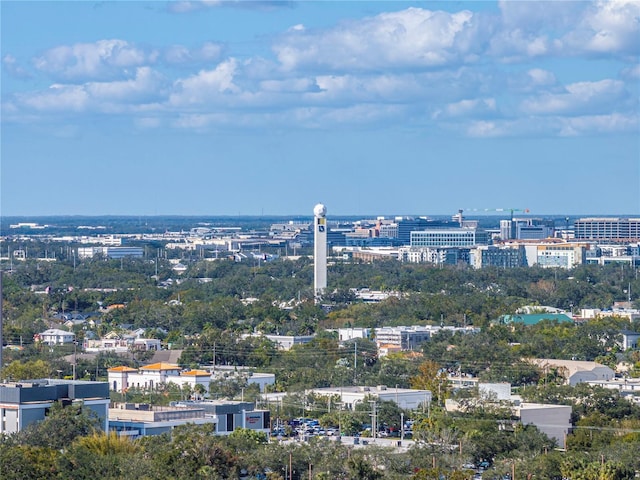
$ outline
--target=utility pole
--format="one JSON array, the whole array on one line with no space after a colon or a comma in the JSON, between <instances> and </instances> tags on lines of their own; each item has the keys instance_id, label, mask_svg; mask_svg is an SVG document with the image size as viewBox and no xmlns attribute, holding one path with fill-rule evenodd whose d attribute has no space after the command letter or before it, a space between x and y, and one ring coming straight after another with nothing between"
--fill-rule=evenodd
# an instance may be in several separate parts
<instances>
[{"instance_id":1,"label":"utility pole","mask_svg":"<svg viewBox=\"0 0 640 480\"><path fill-rule=\"evenodd\" d=\"M74 348L73 367L73 379L75 382L76 378L76 374L77 358L77 354L76 356L77 350L77 339L76 341L74 336Z\"/></svg>"},{"instance_id":2,"label":"utility pole","mask_svg":"<svg viewBox=\"0 0 640 480\"><path fill-rule=\"evenodd\" d=\"M377 418L376 405L376 401L373 400L368 402L372 404L372 415L371 413L372 421L372 438L375 442L377 430Z\"/></svg>"},{"instance_id":3,"label":"utility pole","mask_svg":"<svg viewBox=\"0 0 640 480\"><path fill-rule=\"evenodd\" d=\"M357 343L358 342L354 341L354 386L357 385Z\"/></svg>"}]
</instances>

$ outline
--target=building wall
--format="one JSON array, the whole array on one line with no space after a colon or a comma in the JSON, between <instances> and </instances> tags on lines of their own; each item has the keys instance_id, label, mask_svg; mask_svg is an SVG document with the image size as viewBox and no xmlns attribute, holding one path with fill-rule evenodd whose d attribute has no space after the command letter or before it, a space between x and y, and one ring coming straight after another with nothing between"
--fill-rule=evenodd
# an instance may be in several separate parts
<instances>
[{"instance_id":1,"label":"building wall","mask_svg":"<svg viewBox=\"0 0 640 480\"><path fill-rule=\"evenodd\" d=\"M578 220L574 223L575 239L595 240L628 241L636 241L640 240L640 218L583 218Z\"/></svg>"},{"instance_id":2,"label":"building wall","mask_svg":"<svg viewBox=\"0 0 640 480\"><path fill-rule=\"evenodd\" d=\"M68 399L81 405L85 409L96 414L101 421L102 427L106 430L108 426L107 410L109 402L108 385L104 382L69 381L57 380L39 380L41 381L19 384L0 384L0 433L14 433L23 429L33 423L44 419L47 411L55 401Z\"/></svg>"},{"instance_id":3,"label":"building wall","mask_svg":"<svg viewBox=\"0 0 640 480\"><path fill-rule=\"evenodd\" d=\"M477 245L484 245L488 244L488 235L486 231L477 229L458 228L460 229L434 229L411 232L410 243L410 247L469 247Z\"/></svg>"},{"instance_id":4,"label":"building wall","mask_svg":"<svg viewBox=\"0 0 640 480\"><path fill-rule=\"evenodd\" d=\"M571 406L557 405L548 405L522 404L519 410L520 422L525 425L532 424L536 426L538 430L555 440L560 448L565 448L566 435L571 427Z\"/></svg>"}]
</instances>

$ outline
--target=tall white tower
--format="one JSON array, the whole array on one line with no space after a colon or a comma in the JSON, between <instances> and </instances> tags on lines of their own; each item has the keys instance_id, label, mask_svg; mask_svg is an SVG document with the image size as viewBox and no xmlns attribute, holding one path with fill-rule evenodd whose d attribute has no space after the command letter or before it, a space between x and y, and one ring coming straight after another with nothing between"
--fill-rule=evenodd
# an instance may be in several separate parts
<instances>
[{"instance_id":1,"label":"tall white tower","mask_svg":"<svg viewBox=\"0 0 640 480\"><path fill-rule=\"evenodd\" d=\"M317 204L314 208L314 292L316 297L322 296L327 286L327 236L326 213L326 207L322 204Z\"/></svg>"}]
</instances>

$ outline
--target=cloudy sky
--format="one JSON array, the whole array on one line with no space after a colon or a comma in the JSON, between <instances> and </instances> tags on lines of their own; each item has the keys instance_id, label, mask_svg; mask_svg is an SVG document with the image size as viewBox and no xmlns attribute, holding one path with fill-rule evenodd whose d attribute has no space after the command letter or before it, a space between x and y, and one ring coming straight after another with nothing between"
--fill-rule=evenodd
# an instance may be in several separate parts
<instances>
[{"instance_id":1,"label":"cloudy sky","mask_svg":"<svg viewBox=\"0 0 640 480\"><path fill-rule=\"evenodd\" d=\"M529 208L532 214L640 214L640 1L477 2L323 1L25 2L1 1L1 214L6 215L168 215L311 215L314 203L325 202L329 214L423 215L452 214L459 209Z\"/></svg>"}]
</instances>

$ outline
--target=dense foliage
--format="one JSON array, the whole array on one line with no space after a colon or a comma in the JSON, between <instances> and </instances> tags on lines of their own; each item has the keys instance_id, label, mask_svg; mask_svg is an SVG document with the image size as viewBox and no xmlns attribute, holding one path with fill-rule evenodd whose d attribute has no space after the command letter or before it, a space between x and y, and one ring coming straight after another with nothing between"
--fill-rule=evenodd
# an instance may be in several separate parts
<instances>
[{"instance_id":1,"label":"dense foliage","mask_svg":"<svg viewBox=\"0 0 640 480\"><path fill-rule=\"evenodd\" d=\"M619 266L583 266L570 271L527 268L509 270L405 265L391 261L370 264L335 261L329 271L329 293L321 306L312 299L313 262L307 258L243 263L225 259L215 261L181 258L188 268L182 276L175 273L170 262L152 250L145 259L108 260L100 258L81 261L60 253L58 262L14 262L12 271L3 273L5 342L23 349L5 350L2 378L15 379L70 375L72 347L44 347L33 340L34 334L61 323L63 314L83 313L89 322L74 328L79 341L134 326L182 351L180 362L185 368L208 364L248 366L276 374L275 390L290 393L273 418L289 418L305 414L318 417L325 426L339 423L345 432L356 433L371 414L365 408L341 414L324 401L304 394L305 389L324 386L373 385L425 388L433 393L433 405L429 412L400 412L394 405L380 405L379 415L389 427L397 429L400 415L414 416L416 445L405 454L379 448L358 450L324 439L314 439L312 443L274 444L242 431L227 438L214 437L205 427L183 427L168 438L147 438L132 442L95 432L91 421L72 422L83 417L54 409L45 422L0 442L1 478L237 478L241 471L269 473L269 478L288 478L291 463L294 478L307 478L310 467L314 478L470 478L459 466L490 458L497 473L515 472L518 479L535 472L538 478L630 478L640 467L640 409L614 392L583 385L567 387L556 371L542 371L525 360L530 357L593 360L615 367L621 360L630 364L629 376L640 376L640 352L620 350L620 330L640 330L640 323L614 317L591 320L580 324L545 321L532 326L499 324L496 319L526 305L548 306L577 311L582 308L606 308L640 290L635 270ZM506 381L519 388L525 400L571 404L575 428L567 439L567 452L558 452L553 442L531 427L515 427L509 411L473 401L472 392L452 390L447 374L478 376L483 381ZM379 358L372 340L361 339L342 345L328 328L427 325L478 326L478 334L439 333L418 352L393 354ZM134 353L123 358L109 353L75 362L79 378L105 378L107 368L121 364L138 365L146 359ZM317 334L313 341L283 352L254 332L295 335ZM239 392L252 400L258 394L245 383L223 381L211 386L215 397L238 398ZM400 293L378 304L359 303L351 289L364 287ZM196 393L167 387L153 401L166 402ZM457 415L445 414L442 406L451 397L468 407ZM128 399L150 398L148 393L131 391Z\"/></svg>"}]
</instances>

